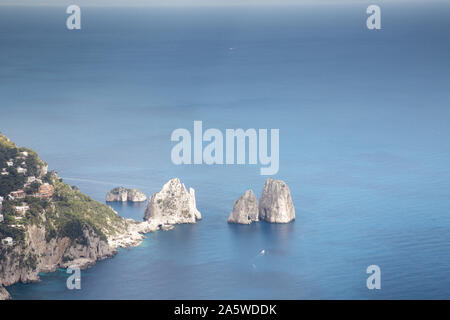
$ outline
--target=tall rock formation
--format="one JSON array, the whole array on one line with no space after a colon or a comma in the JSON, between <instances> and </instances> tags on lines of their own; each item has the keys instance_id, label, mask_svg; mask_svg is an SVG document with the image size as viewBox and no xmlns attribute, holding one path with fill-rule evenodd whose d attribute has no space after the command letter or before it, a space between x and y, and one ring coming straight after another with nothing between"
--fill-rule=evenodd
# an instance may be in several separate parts
<instances>
[{"instance_id":1,"label":"tall rock formation","mask_svg":"<svg viewBox=\"0 0 450 320\"><path fill-rule=\"evenodd\" d=\"M173 178L164 185L160 192L154 194L150 199L145 211L144 220L156 224L161 227L168 225L187 223L196 223L196 220L201 219L201 213L196 209L195 191L191 187L188 192L185 186L180 181L178 178Z\"/></svg>"},{"instance_id":2,"label":"tall rock formation","mask_svg":"<svg viewBox=\"0 0 450 320\"><path fill-rule=\"evenodd\" d=\"M247 190L239 199L235 201L232 212L230 214L228 220L229 223L246 224L250 224L254 221L258 221L258 200L256 196L252 190Z\"/></svg>"},{"instance_id":3,"label":"tall rock formation","mask_svg":"<svg viewBox=\"0 0 450 320\"><path fill-rule=\"evenodd\" d=\"M289 186L283 181L269 178L265 183L259 204L259 216L261 220L273 223L289 223L295 219L295 209L291 198Z\"/></svg>"}]
</instances>

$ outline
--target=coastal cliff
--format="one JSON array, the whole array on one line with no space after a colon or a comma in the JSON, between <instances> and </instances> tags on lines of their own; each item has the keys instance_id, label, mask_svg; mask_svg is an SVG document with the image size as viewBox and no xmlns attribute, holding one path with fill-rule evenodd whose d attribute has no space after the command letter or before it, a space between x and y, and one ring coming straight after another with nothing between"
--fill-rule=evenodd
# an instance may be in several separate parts
<instances>
[{"instance_id":1,"label":"coastal cliff","mask_svg":"<svg viewBox=\"0 0 450 320\"><path fill-rule=\"evenodd\" d=\"M26 228L24 242L11 247L6 247L2 246L0 250L2 258L0 262L0 280L3 286L7 286L19 282L26 283L40 280L37 273L42 272L53 272L59 267L77 266L81 268L85 268L99 260L113 256L116 252L113 248L94 231L88 227L82 228L82 237L78 238L77 241L73 241L68 237L56 237L50 239L46 238L46 228L35 225L31 225Z\"/></svg>"},{"instance_id":2,"label":"coastal cliff","mask_svg":"<svg viewBox=\"0 0 450 320\"><path fill-rule=\"evenodd\" d=\"M230 223L245 224L249 224L255 221L258 221L258 200L256 196L252 190L247 190L239 199L235 201L232 211L229 216L228 221Z\"/></svg>"},{"instance_id":3,"label":"coastal cliff","mask_svg":"<svg viewBox=\"0 0 450 320\"><path fill-rule=\"evenodd\" d=\"M181 224L186 223L196 223L197 220L201 219L201 213L196 209L195 191L191 187L188 192L184 184L183 185L177 177L167 182L162 188L160 192L154 194L150 199L145 211L144 220L163 228L167 225Z\"/></svg>"},{"instance_id":4,"label":"coastal cliff","mask_svg":"<svg viewBox=\"0 0 450 320\"><path fill-rule=\"evenodd\" d=\"M18 147L6 137L0 133L0 218L0 299L9 299L9 295L4 287L19 282L25 283L39 280L38 272L53 272L59 267L77 266L84 269L99 260L111 257L117 252L116 248L137 245L143 240L143 233L157 230L156 226L147 222L138 222L120 217L113 209L83 194L76 188L66 184L53 172L48 172L46 164L32 150Z\"/></svg>"},{"instance_id":5,"label":"coastal cliff","mask_svg":"<svg viewBox=\"0 0 450 320\"><path fill-rule=\"evenodd\" d=\"M145 202L147 199L146 195L140 191L136 189L129 189L122 187L117 187L108 192L106 196L106 201L109 202L128 202L126 201L135 202Z\"/></svg>"}]
</instances>

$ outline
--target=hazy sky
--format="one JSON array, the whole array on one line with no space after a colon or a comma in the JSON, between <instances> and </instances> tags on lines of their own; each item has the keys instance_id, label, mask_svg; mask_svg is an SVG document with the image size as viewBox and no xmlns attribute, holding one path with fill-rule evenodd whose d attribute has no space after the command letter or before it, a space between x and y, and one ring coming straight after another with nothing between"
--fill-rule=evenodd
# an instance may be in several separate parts
<instances>
[{"instance_id":1,"label":"hazy sky","mask_svg":"<svg viewBox=\"0 0 450 320\"><path fill-rule=\"evenodd\" d=\"M341 3L345 2L366 3L372 3L379 4L385 2L406 2L409 0L391 0L387 1L379 0L374 1L364 0L0 0L0 4L7 5L32 5L36 6L43 5L52 5L67 6L71 4L74 4L82 6L133 6L201 6L244 5L289 5L307 3Z\"/></svg>"},{"instance_id":2,"label":"hazy sky","mask_svg":"<svg viewBox=\"0 0 450 320\"><path fill-rule=\"evenodd\" d=\"M137 5L141 6L145 5L154 6L158 6L162 5L167 6L179 6L210 5L235 5L250 4L254 5L283 4L291 4L301 2L305 2L305 0L0 0L0 3L4 4L37 5L61 5L76 4L82 6L92 5L107 6L115 6L119 5L128 6L128 5L132 6ZM321 1L325 0L318 0Z\"/></svg>"}]
</instances>

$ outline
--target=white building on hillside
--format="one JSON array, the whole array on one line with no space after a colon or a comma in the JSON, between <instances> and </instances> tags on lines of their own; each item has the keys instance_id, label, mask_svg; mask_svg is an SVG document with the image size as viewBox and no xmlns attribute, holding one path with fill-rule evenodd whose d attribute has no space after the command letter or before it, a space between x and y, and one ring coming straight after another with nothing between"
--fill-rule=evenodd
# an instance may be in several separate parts
<instances>
[{"instance_id":1,"label":"white building on hillside","mask_svg":"<svg viewBox=\"0 0 450 320\"><path fill-rule=\"evenodd\" d=\"M15 208L16 212L22 215L24 214L30 209L28 205L24 204L21 206L16 206Z\"/></svg>"},{"instance_id":2,"label":"white building on hillside","mask_svg":"<svg viewBox=\"0 0 450 320\"><path fill-rule=\"evenodd\" d=\"M2 244L6 246L8 245L12 245L13 243L13 239L11 237L7 237L3 239L2 240Z\"/></svg>"},{"instance_id":3,"label":"white building on hillside","mask_svg":"<svg viewBox=\"0 0 450 320\"><path fill-rule=\"evenodd\" d=\"M18 173L26 173L27 171L27 169L26 168L18 167L17 170Z\"/></svg>"}]
</instances>

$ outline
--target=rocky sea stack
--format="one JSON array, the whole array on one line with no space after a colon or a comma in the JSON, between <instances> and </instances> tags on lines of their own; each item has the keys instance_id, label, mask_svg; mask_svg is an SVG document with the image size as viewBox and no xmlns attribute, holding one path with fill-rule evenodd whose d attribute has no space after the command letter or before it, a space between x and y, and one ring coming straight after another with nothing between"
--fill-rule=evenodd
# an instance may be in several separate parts
<instances>
[{"instance_id":1,"label":"rocky sea stack","mask_svg":"<svg viewBox=\"0 0 450 320\"><path fill-rule=\"evenodd\" d=\"M252 190L247 190L239 199L235 201L232 212L230 214L228 220L229 223L248 224L252 223L254 221L258 221L258 200L256 196Z\"/></svg>"},{"instance_id":2,"label":"rocky sea stack","mask_svg":"<svg viewBox=\"0 0 450 320\"><path fill-rule=\"evenodd\" d=\"M291 197L289 188L285 182L280 180L276 180L269 178L265 183L259 204L259 218L268 222L275 223L289 223L295 219L295 209Z\"/></svg>"},{"instance_id":3,"label":"rocky sea stack","mask_svg":"<svg viewBox=\"0 0 450 320\"><path fill-rule=\"evenodd\" d=\"M195 191L191 187L188 192L185 186L180 181L178 178L173 178L164 185L160 192L154 194L150 199L145 211L144 220L160 226L162 228L168 225L188 223L196 223L197 219L201 219L201 213L196 209Z\"/></svg>"},{"instance_id":4,"label":"rocky sea stack","mask_svg":"<svg viewBox=\"0 0 450 320\"><path fill-rule=\"evenodd\" d=\"M117 187L107 193L106 197L106 201L109 202L128 202L126 201L135 202L145 202L147 199L146 195L140 191L136 189L129 189L122 187Z\"/></svg>"}]
</instances>

